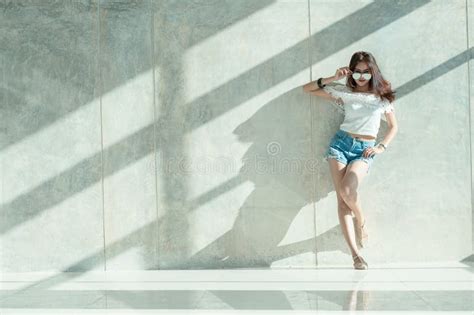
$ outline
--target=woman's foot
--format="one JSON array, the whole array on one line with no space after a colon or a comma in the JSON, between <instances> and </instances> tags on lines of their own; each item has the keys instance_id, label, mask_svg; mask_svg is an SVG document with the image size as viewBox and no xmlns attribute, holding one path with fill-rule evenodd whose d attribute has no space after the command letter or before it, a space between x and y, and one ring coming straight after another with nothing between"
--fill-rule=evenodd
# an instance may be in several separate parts
<instances>
[{"instance_id":1,"label":"woman's foot","mask_svg":"<svg viewBox=\"0 0 474 315\"><path fill-rule=\"evenodd\" d=\"M366 228L366 220L364 219L363 223L361 224L360 225L356 217L354 217L353 216L356 235L356 240L358 244L359 247L362 248L366 246L368 242L368 234Z\"/></svg>"},{"instance_id":2,"label":"woman's foot","mask_svg":"<svg viewBox=\"0 0 474 315\"><path fill-rule=\"evenodd\" d=\"M360 256L358 255L354 255L356 256L352 256L352 257L354 261L353 265L355 269L362 270L368 269L368 265L366 261Z\"/></svg>"}]
</instances>

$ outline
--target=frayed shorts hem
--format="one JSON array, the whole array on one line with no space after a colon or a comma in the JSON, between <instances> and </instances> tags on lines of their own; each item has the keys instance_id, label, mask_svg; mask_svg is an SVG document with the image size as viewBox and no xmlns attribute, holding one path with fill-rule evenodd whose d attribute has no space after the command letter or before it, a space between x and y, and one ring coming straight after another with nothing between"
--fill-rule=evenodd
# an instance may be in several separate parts
<instances>
[{"instance_id":1,"label":"frayed shorts hem","mask_svg":"<svg viewBox=\"0 0 474 315\"><path fill-rule=\"evenodd\" d=\"M334 136L331 140L330 144L327 150L324 155L324 159L328 162L328 159L334 159L343 164L347 165L355 161L360 160L368 164L367 173L368 175L370 173L371 165L373 162L375 155L367 158L362 156L363 153L366 148L371 147L375 144L375 140L373 141L362 141L355 139L348 135L343 131L339 130Z\"/></svg>"}]
</instances>

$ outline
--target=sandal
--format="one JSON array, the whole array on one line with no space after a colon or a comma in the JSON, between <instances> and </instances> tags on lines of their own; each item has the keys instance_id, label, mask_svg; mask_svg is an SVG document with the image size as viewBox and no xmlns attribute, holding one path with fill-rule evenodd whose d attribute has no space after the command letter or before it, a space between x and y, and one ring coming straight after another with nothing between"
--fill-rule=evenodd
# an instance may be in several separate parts
<instances>
[{"instance_id":1,"label":"sandal","mask_svg":"<svg viewBox=\"0 0 474 315\"><path fill-rule=\"evenodd\" d=\"M361 256L357 255L353 256L352 256L354 261L353 265L355 269L362 270L368 269L368 265L366 261Z\"/></svg>"}]
</instances>

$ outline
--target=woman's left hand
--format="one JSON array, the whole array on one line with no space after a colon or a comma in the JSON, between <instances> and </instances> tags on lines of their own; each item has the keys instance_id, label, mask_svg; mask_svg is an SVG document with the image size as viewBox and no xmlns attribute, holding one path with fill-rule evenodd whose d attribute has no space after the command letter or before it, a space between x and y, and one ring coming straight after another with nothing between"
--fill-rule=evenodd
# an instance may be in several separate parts
<instances>
[{"instance_id":1,"label":"woman's left hand","mask_svg":"<svg viewBox=\"0 0 474 315\"><path fill-rule=\"evenodd\" d=\"M363 156L367 158L374 155L382 153L384 150L384 149L378 146L374 146L376 147L370 147L365 149L363 153Z\"/></svg>"}]
</instances>

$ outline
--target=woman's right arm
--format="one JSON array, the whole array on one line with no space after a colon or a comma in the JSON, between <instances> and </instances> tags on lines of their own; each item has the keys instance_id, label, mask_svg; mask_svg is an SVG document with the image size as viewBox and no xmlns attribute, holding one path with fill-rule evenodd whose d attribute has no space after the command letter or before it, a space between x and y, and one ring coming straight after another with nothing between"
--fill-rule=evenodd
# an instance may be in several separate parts
<instances>
[{"instance_id":1,"label":"woman's right arm","mask_svg":"<svg viewBox=\"0 0 474 315\"><path fill-rule=\"evenodd\" d=\"M317 80L315 80L303 85L303 91L312 95L318 96L332 101L336 100L337 99L322 89L318 87L317 82ZM328 84L336 80L336 76L332 76L327 78L322 78L322 81L321 79L323 85Z\"/></svg>"},{"instance_id":2,"label":"woman's right arm","mask_svg":"<svg viewBox=\"0 0 474 315\"><path fill-rule=\"evenodd\" d=\"M303 85L303 91L307 93L325 98L329 100L336 100L338 99L334 97L322 89L318 87L317 82L317 80L315 80ZM340 80L341 78L350 74L351 74L349 67L344 67L337 69L335 75L332 76L327 78L322 78L322 81L321 79L323 85L328 84L334 81Z\"/></svg>"},{"instance_id":3,"label":"woman's right arm","mask_svg":"<svg viewBox=\"0 0 474 315\"><path fill-rule=\"evenodd\" d=\"M303 86L303 91L306 92L311 92L319 90L321 90L317 84L317 80L313 81L312 81L304 85ZM333 76L326 78L322 78L322 84L325 85L335 81L335 76Z\"/></svg>"}]
</instances>

